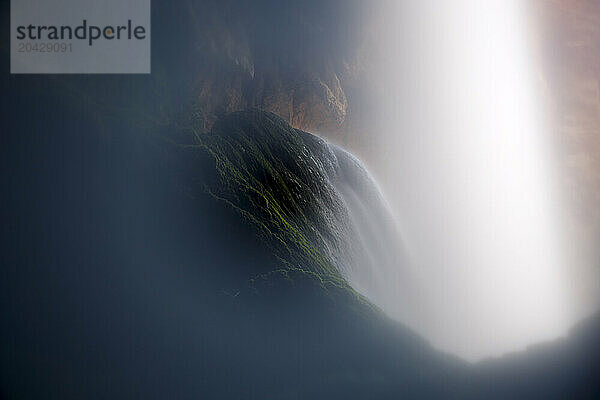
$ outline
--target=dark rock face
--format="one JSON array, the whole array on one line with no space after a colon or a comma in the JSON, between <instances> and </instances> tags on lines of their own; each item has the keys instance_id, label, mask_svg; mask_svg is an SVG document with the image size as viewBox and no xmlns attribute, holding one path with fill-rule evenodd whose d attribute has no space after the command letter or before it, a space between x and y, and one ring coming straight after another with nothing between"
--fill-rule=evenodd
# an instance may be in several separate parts
<instances>
[{"instance_id":1,"label":"dark rock face","mask_svg":"<svg viewBox=\"0 0 600 400\"><path fill-rule=\"evenodd\" d=\"M223 79L216 77L212 79L204 76L198 84L196 104L205 117L204 126L206 130L210 129L221 114L256 107L272 112L283 118L294 127L307 131L335 133L340 131L345 123L348 105L347 99L336 72L330 71L324 76L309 74L290 80L281 80L276 73L263 75L260 71L256 75L250 74L247 70L241 69Z\"/></svg>"},{"instance_id":2,"label":"dark rock face","mask_svg":"<svg viewBox=\"0 0 600 400\"><path fill-rule=\"evenodd\" d=\"M255 107L275 113L296 128L333 135L342 132L350 108L344 86L352 77L361 28L360 15L368 6L357 1L326 0L302 2L302 4L284 3L269 0L251 1L191 1L178 17L186 34L186 49L196 61L188 67L192 78L191 95L197 112L202 116L203 130L208 131L219 117L225 114Z\"/></svg>"},{"instance_id":3,"label":"dark rock face","mask_svg":"<svg viewBox=\"0 0 600 400\"><path fill-rule=\"evenodd\" d=\"M408 274L401 281L397 272L407 268L407 260L399 249L401 241L395 230L393 219L378 188L361 163L349 153L311 134L294 128L275 114L257 111L247 111L230 114L217 122L210 133L196 136L196 144L189 147L191 151L206 155L211 162L206 164L206 171L215 170L215 175L199 188L208 192L213 198L234 210L254 229L256 236L261 238L279 262L278 271L313 274L325 287L333 285L353 291L348 284L373 301L381 300L390 282L397 283L393 291L410 286Z\"/></svg>"},{"instance_id":4,"label":"dark rock face","mask_svg":"<svg viewBox=\"0 0 600 400\"><path fill-rule=\"evenodd\" d=\"M334 264L334 260L341 251L347 237L341 234L345 226L349 226L347 210L332 184L330 178L335 172L337 165L336 157L321 139L293 128L274 114L250 111L234 113L217 122L210 133L197 136L198 143L191 151L200 151L213 159L216 174L209 184L200 188L206 190L216 200L231 207L256 230L256 235L262 238L280 261L282 268L310 271L328 283L343 283L342 279Z\"/></svg>"}]
</instances>

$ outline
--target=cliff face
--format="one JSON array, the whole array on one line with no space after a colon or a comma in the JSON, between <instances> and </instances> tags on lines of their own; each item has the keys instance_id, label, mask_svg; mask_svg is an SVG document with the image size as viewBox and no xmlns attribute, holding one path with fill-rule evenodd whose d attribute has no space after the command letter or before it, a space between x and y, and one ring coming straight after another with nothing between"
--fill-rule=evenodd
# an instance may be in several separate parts
<instances>
[{"instance_id":1,"label":"cliff face","mask_svg":"<svg viewBox=\"0 0 600 400\"><path fill-rule=\"evenodd\" d=\"M208 132L219 117L231 112L257 108L275 113L295 128L331 135L340 134L344 129L349 108L344 86L351 77L355 64L354 57L361 29L360 12L367 6L356 1L329 0L304 2L300 5L264 0L252 2L227 1L191 1L184 15L179 16L189 35L189 51L193 53L191 70L194 80L191 86L192 100L202 120L203 130Z\"/></svg>"},{"instance_id":2,"label":"cliff face","mask_svg":"<svg viewBox=\"0 0 600 400\"><path fill-rule=\"evenodd\" d=\"M236 111L241 111L251 108L257 108L274 113L283 118L295 128L314 132L339 133L343 128L347 112L348 102L337 73L331 69L322 75L307 72L290 80L285 80L275 72L255 71L251 63L244 65L237 60L229 60L232 73L221 76L220 72L213 75L201 73L197 88L196 105L204 117L204 129L209 130L220 115Z\"/></svg>"},{"instance_id":3,"label":"cliff face","mask_svg":"<svg viewBox=\"0 0 600 400\"><path fill-rule=\"evenodd\" d=\"M554 109L555 126L560 142L560 148L564 155L563 169L566 173L565 181L570 200L576 211L579 222L589 227L600 224L600 143L600 3L593 0L561 0L545 1L535 0L535 8L540 24L539 36L542 58L541 73L547 88L547 93Z\"/></svg>"},{"instance_id":4,"label":"cliff face","mask_svg":"<svg viewBox=\"0 0 600 400\"><path fill-rule=\"evenodd\" d=\"M598 266L596 261L599 255L597 243L600 236L600 3L593 0L534 0L535 15L539 24L538 41L541 57L540 72L552 113L553 131L558 143L562 190L565 196L570 226L569 236L576 247L576 252L591 260L572 267L573 285L579 293L585 293L583 307L595 307L598 291L597 282Z\"/></svg>"}]
</instances>

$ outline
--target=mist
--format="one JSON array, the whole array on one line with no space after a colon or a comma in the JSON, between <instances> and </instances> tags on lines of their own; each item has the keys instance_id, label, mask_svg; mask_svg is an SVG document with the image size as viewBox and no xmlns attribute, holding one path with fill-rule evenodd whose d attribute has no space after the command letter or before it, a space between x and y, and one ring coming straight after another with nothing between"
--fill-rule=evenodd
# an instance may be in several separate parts
<instances>
[{"instance_id":1,"label":"mist","mask_svg":"<svg viewBox=\"0 0 600 400\"><path fill-rule=\"evenodd\" d=\"M417 299L390 286L396 282L388 281L381 288L382 293L397 293L396 297L368 293L370 298L392 316L407 323L426 337L436 347L472 361L520 350L532 344L563 337L579 315L577 296L569 286L569 270L578 260L570 259L561 192L558 187L557 156L551 138L537 74L531 41L532 25L524 2L462 0L455 2L387 2L374 19L370 34L380 52L371 52L368 64L378 108L371 121L377 156L364 157L367 165L374 173L393 212L403 241L392 245L406 248L413 270L417 271L409 285L418 293ZM414 302L416 308L410 317L404 310L406 302Z\"/></svg>"}]
</instances>

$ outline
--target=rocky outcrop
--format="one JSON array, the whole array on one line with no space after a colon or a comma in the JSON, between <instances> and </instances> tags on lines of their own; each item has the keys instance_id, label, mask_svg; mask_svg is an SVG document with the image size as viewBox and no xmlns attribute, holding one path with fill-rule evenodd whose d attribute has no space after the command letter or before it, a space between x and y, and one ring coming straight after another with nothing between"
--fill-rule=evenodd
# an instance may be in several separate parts
<instances>
[{"instance_id":1,"label":"rocky outcrop","mask_svg":"<svg viewBox=\"0 0 600 400\"><path fill-rule=\"evenodd\" d=\"M279 261L278 269L290 272L304 271L318 277L324 285L350 286L384 308L388 296L398 300L397 288L409 286L408 273L400 274L407 269L408 260L398 246L401 242L393 223L393 219L377 186L361 162L349 153L309 133L294 128L272 113L256 111L234 112L217 121L210 133L196 136L196 144L188 147L192 152L203 155L209 160L202 169L208 172L214 169L214 174L201 185L199 192L206 191L217 200L233 209L254 228L256 236L261 238ZM393 282L393 288L389 290L389 282Z\"/></svg>"}]
</instances>

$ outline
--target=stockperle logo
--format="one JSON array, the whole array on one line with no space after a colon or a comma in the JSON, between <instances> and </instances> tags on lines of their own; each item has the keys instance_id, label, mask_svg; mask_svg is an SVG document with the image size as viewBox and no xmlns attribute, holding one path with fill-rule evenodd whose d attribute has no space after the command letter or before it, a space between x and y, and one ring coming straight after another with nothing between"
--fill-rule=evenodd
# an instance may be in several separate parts
<instances>
[{"instance_id":1,"label":"stockperle logo","mask_svg":"<svg viewBox=\"0 0 600 400\"><path fill-rule=\"evenodd\" d=\"M150 73L150 0L11 0L11 73Z\"/></svg>"}]
</instances>

